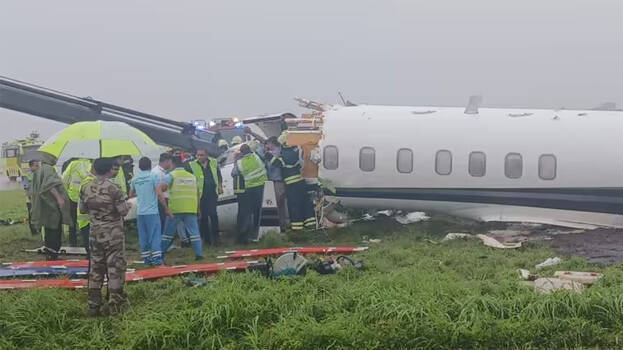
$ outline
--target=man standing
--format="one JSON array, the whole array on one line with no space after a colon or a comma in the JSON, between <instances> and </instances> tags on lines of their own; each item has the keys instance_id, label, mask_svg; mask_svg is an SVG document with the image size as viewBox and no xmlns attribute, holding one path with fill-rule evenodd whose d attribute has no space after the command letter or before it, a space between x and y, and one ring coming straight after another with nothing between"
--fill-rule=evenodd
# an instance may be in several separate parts
<instances>
[{"instance_id":1,"label":"man standing","mask_svg":"<svg viewBox=\"0 0 623 350\"><path fill-rule=\"evenodd\" d=\"M47 260L57 260L59 250L61 246L62 232L62 224L70 225L72 221L68 203L69 199L61 178L56 171L54 167L57 161L56 157L44 152L40 152L41 166L34 172L31 187L32 211L32 224L39 232L42 226L45 228L45 233L44 242Z\"/></svg>"},{"instance_id":2,"label":"man standing","mask_svg":"<svg viewBox=\"0 0 623 350\"><path fill-rule=\"evenodd\" d=\"M152 174L156 175L159 184L165 184L167 172L171 170L172 166L172 160L173 156L169 153L161 153L159 159L159 164L151 170ZM160 216L161 227L164 228L164 226L167 215L163 206L159 201L158 206L159 217ZM165 201L169 198L168 191L163 191L163 196Z\"/></svg>"},{"instance_id":3,"label":"man standing","mask_svg":"<svg viewBox=\"0 0 623 350\"><path fill-rule=\"evenodd\" d=\"M287 215L285 182L283 180L281 164L279 164L281 153L281 146L276 137L271 137L266 141L265 152L265 161L267 172L268 180L273 182L274 186L277 207L278 211L280 228L282 232L286 231L288 224Z\"/></svg>"},{"instance_id":4,"label":"man standing","mask_svg":"<svg viewBox=\"0 0 623 350\"><path fill-rule=\"evenodd\" d=\"M26 193L27 199L26 203L28 212L28 221L30 229L32 235L35 235L39 233L32 223L32 218L31 213L32 209L31 198L32 196L30 191L34 172L39 168L40 164L39 160L32 159L28 161L29 167L29 171L22 178L23 189L24 189Z\"/></svg>"},{"instance_id":5,"label":"man standing","mask_svg":"<svg viewBox=\"0 0 623 350\"><path fill-rule=\"evenodd\" d=\"M99 315L102 304L101 290L104 280L104 276L108 275L108 313L113 314L119 313L122 306L126 301L124 290L126 261L125 256L125 235L123 221L131 206L126 200L126 196L119 187L111 182L112 174L113 160L109 158L98 158L93 164L96 174L96 178L84 186L81 196L80 212L89 214L91 228L89 237L90 251L90 267L88 285L88 315L93 316Z\"/></svg>"},{"instance_id":6,"label":"man standing","mask_svg":"<svg viewBox=\"0 0 623 350\"><path fill-rule=\"evenodd\" d=\"M145 264L157 266L162 264L161 241L161 229L160 218L158 212L158 204L163 207L164 211L170 215L161 190L161 186L157 175L151 173L151 160L146 157L142 157L139 161L139 165L140 173L132 179L130 197L137 196L138 200L137 217L139 240L141 251L141 257Z\"/></svg>"},{"instance_id":7,"label":"man standing","mask_svg":"<svg viewBox=\"0 0 623 350\"><path fill-rule=\"evenodd\" d=\"M202 237L207 244L214 246L219 243L219 226L217 208L218 196L223 193L222 178L217 159L209 157L206 150L202 149L197 151L197 159L188 163L186 170L192 173L195 177L199 188L201 217L200 218L200 231Z\"/></svg>"},{"instance_id":8,"label":"man standing","mask_svg":"<svg viewBox=\"0 0 623 350\"><path fill-rule=\"evenodd\" d=\"M242 237L244 241L251 239L252 240L256 239L258 230L264 189L264 184L267 179L264 163L260 157L252 151L247 144L243 144L240 148L240 153L237 154L236 167L237 171L243 176L245 185L245 194L247 202L247 215L245 229L243 233L239 233Z\"/></svg>"},{"instance_id":9,"label":"man standing","mask_svg":"<svg viewBox=\"0 0 623 350\"><path fill-rule=\"evenodd\" d=\"M291 222L292 230L303 230L303 228L316 228L316 219L314 207L307 191L306 184L301 174L301 160L298 147L287 145L285 134L281 135L279 140L282 144L281 151L281 156L279 160L285 184L288 209Z\"/></svg>"},{"instance_id":10,"label":"man standing","mask_svg":"<svg viewBox=\"0 0 623 350\"><path fill-rule=\"evenodd\" d=\"M62 175L62 179L70 201L69 202L70 211L72 219L72 223L69 227L69 245L73 247L77 246L77 221L78 203L80 187L81 184L84 179L89 176L89 172L91 167L91 163L89 159L74 159L67 166Z\"/></svg>"},{"instance_id":11,"label":"man standing","mask_svg":"<svg viewBox=\"0 0 623 350\"><path fill-rule=\"evenodd\" d=\"M89 183L96 179L96 175L95 170L92 165L89 175L82 182L80 186L78 207L77 212L77 224L80 235L82 239L82 243L87 253L87 259L90 259L90 251L89 240L90 224L89 215L86 213L80 213L80 204L84 187Z\"/></svg>"},{"instance_id":12,"label":"man standing","mask_svg":"<svg viewBox=\"0 0 623 350\"><path fill-rule=\"evenodd\" d=\"M127 180L125 176L125 172L122 166L124 161L123 162L124 157L119 155L113 162L113 171L111 181L119 187L126 196L127 194Z\"/></svg>"},{"instance_id":13,"label":"man standing","mask_svg":"<svg viewBox=\"0 0 623 350\"><path fill-rule=\"evenodd\" d=\"M169 199L168 206L171 213L166 220L165 227L162 237L162 247L161 251L166 254L172 242L178 223L183 222L192 245L195 252L196 260L203 260L201 238L199 237L198 214L200 217L199 202L199 188L195 176L185 170L179 157L173 157L173 164L176 168L167 175L167 184L169 191Z\"/></svg>"}]
</instances>

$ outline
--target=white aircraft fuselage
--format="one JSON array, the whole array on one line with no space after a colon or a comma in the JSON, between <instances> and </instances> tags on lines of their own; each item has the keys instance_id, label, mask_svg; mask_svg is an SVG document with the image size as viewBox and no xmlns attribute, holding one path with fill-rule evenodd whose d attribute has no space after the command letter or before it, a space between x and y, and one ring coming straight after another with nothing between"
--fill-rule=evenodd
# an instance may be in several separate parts
<instances>
[{"instance_id":1,"label":"white aircraft fuselage","mask_svg":"<svg viewBox=\"0 0 623 350\"><path fill-rule=\"evenodd\" d=\"M591 227L598 226L623 227L623 155L621 144L623 132L623 111L570 110L480 109L477 114L465 114L462 108L364 106L334 107L324 112L323 138L320 145L324 157L318 175L329 182L337 189L334 197L348 207L365 208L387 208L436 212L484 221L532 222L575 227Z\"/></svg>"}]
</instances>

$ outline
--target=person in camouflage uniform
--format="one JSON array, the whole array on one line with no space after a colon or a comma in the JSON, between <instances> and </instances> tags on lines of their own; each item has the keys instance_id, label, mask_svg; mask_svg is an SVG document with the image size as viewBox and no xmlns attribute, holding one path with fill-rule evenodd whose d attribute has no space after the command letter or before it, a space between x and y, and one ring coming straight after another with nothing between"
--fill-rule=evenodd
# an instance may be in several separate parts
<instances>
[{"instance_id":1,"label":"person in camouflage uniform","mask_svg":"<svg viewBox=\"0 0 623 350\"><path fill-rule=\"evenodd\" d=\"M110 314L117 314L125 301L124 287L126 262L125 257L125 237L123 219L130 209L130 204L126 202L126 195L110 179L112 175L113 160L108 158L99 158L93 164L96 174L95 180L85 184L82 190L80 201L80 212L89 215L90 223L89 245L90 249L90 268L88 282L88 311L91 316L99 315L102 304L102 295L101 290L105 275L108 274L108 310Z\"/></svg>"}]
</instances>

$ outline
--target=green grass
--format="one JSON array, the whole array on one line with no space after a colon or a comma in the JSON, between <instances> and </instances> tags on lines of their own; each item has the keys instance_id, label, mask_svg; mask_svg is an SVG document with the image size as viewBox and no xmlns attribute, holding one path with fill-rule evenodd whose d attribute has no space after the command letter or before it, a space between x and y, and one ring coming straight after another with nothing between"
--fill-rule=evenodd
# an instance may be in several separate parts
<instances>
[{"instance_id":1,"label":"green grass","mask_svg":"<svg viewBox=\"0 0 623 350\"><path fill-rule=\"evenodd\" d=\"M205 287L189 288L183 277L127 285L131 307L119 317L94 319L86 317L86 291L57 290L0 291L0 349L268 349L475 349L620 348L623 340L623 274L618 267L598 268L579 258L567 258L557 269L593 270L605 272L604 278L581 294L560 292L549 295L538 294L521 284L515 269L532 267L554 253L544 246L529 244L517 250L498 250L486 247L475 241L459 240L441 244L429 244L426 239L440 239L447 232L483 232L487 226L434 216L429 222L402 227L388 220L356 225L346 229L284 237L273 236L258 245L262 246L310 244L360 244L362 237L383 239L367 252L356 256L365 261L366 270L346 269L335 275L319 275L310 271L306 276L279 280L269 280L255 273L223 273ZM18 247L41 245L28 232L24 225L0 227L0 260L20 260L25 255L15 251ZM0 217L19 205L19 193L1 192ZM188 261L192 256L190 250L176 250L175 262ZM135 232L128 232L128 247L136 250ZM220 251L207 252L215 256Z\"/></svg>"}]
</instances>

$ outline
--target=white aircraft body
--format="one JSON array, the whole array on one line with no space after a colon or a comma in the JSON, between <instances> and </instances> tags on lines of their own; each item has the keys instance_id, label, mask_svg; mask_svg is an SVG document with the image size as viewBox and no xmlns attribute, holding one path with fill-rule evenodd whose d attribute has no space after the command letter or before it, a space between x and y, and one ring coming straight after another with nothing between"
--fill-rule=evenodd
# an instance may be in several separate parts
<instances>
[{"instance_id":1,"label":"white aircraft body","mask_svg":"<svg viewBox=\"0 0 623 350\"><path fill-rule=\"evenodd\" d=\"M424 107L361 106L328 106L323 111L322 138L319 145L323 159L319 165L319 177L328 182L337 190L327 198L352 208L415 210L443 214L484 221L529 222L581 228L608 227L623 227L623 152L620 144L623 133L623 111L549 110ZM219 213L223 227L234 227L236 208L230 176L231 161L222 170L227 190L220 200Z\"/></svg>"}]
</instances>

